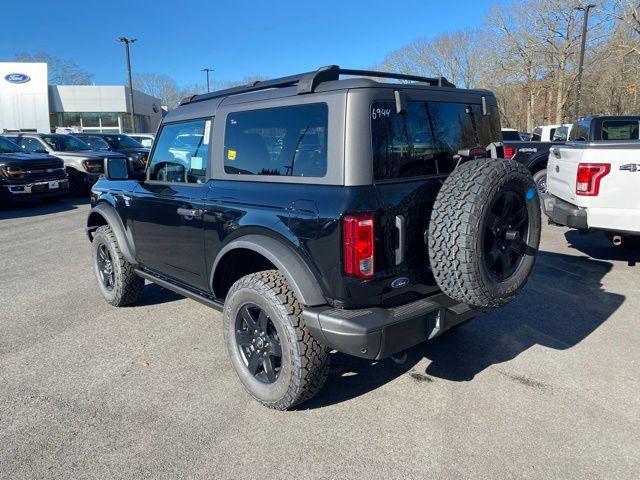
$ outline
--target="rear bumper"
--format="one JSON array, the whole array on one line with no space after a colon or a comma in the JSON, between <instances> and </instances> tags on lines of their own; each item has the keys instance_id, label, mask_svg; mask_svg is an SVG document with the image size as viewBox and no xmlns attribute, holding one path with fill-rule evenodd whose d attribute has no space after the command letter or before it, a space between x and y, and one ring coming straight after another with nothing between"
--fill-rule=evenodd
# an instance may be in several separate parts
<instances>
[{"instance_id":1,"label":"rear bumper","mask_svg":"<svg viewBox=\"0 0 640 480\"><path fill-rule=\"evenodd\" d=\"M327 306L306 308L303 313L306 325L315 339L331 348L344 353L368 359L382 359L435 337L452 327L474 317L483 311L463 304L457 304L442 293L398 307L387 309L378 307L352 310L337 309Z\"/></svg>"},{"instance_id":2,"label":"rear bumper","mask_svg":"<svg viewBox=\"0 0 640 480\"><path fill-rule=\"evenodd\" d=\"M578 229L589 229L588 223L587 210L576 206L565 201L551 194L547 193L543 200L543 204L544 212L552 223Z\"/></svg>"}]
</instances>

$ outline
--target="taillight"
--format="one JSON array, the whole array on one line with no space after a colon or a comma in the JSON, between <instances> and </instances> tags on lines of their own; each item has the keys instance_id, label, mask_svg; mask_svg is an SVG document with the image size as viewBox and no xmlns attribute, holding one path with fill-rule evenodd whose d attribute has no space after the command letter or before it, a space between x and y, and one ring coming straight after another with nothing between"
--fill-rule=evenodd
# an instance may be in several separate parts
<instances>
[{"instance_id":1,"label":"taillight","mask_svg":"<svg viewBox=\"0 0 640 480\"><path fill-rule=\"evenodd\" d=\"M352 214L344 216L343 223L343 256L345 275L363 279L371 279L374 275L374 220L372 215L366 214Z\"/></svg>"},{"instance_id":2,"label":"taillight","mask_svg":"<svg viewBox=\"0 0 640 480\"><path fill-rule=\"evenodd\" d=\"M516 148L512 146L505 146L503 147L504 151L504 156L505 158L510 160L514 158L516 154Z\"/></svg>"},{"instance_id":3,"label":"taillight","mask_svg":"<svg viewBox=\"0 0 640 480\"><path fill-rule=\"evenodd\" d=\"M600 163L580 163L577 170L576 187L576 194L582 196L598 196L600 184L601 179L609 173L611 168L610 164Z\"/></svg>"}]
</instances>

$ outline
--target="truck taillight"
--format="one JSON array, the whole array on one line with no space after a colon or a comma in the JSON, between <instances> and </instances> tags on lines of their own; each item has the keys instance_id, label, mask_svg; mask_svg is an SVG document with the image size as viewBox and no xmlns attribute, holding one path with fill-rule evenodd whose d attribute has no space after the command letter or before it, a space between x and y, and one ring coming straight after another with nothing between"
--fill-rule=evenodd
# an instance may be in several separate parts
<instances>
[{"instance_id":1,"label":"truck taillight","mask_svg":"<svg viewBox=\"0 0 640 480\"><path fill-rule=\"evenodd\" d=\"M504 146L504 156L505 158L510 160L514 158L516 154L516 148L511 146Z\"/></svg>"},{"instance_id":2,"label":"truck taillight","mask_svg":"<svg viewBox=\"0 0 640 480\"><path fill-rule=\"evenodd\" d=\"M611 165L604 163L580 163L577 170L576 187L576 194L582 196L596 196L599 194L600 180L610 172Z\"/></svg>"},{"instance_id":3,"label":"truck taillight","mask_svg":"<svg viewBox=\"0 0 640 480\"><path fill-rule=\"evenodd\" d=\"M373 278L374 274L374 219L372 215L366 214L352 214L344 216L343 223L343 257L345 274L356 278L367 279Z\"/></svg>"}]
</instances>

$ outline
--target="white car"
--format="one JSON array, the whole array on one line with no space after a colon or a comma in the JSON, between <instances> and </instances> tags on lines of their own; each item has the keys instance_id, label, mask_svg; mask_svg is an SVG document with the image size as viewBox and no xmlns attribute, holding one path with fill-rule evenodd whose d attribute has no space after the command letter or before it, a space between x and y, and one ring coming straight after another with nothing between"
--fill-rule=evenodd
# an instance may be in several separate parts
<instances>
[{"instance_id":1,"label":"white car","mask_svg":"<svg viewBox=\"0 0 640 480\"><path fill-rule=\"evenodd\" d=\"M640 146L638 135L640 123L639 118L594 117L580 122L581 140L562 145L552 147L547 166L547 193L543 200L545 212L552 222L583 230L605 230L615 245L626 244L633 246L640 245Z\"/></svg>"}]
</instances>

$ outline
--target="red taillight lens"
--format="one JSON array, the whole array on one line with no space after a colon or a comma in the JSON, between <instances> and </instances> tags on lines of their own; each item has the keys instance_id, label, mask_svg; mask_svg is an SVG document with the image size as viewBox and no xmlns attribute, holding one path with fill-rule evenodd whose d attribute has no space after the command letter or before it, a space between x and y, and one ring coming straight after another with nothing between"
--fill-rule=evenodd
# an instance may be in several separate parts
<instances>
[{"instance_id":1,"label":"red taillight lens","mask_svg":"<svg viewBox=\"0 0 640 480\"><path fill-rule=\"evenodd\" d=\"M343 257L345 274L356 278L367 279L373 278L374 274L374 221L373 216L365 214L354 214L345 216L343 222Z\"/></svg>"},{"instance_id":2,"label":"red taillight lens","mask_svg":"<svg viewBox=\"0 0 640 480\"><path fill-rule=\"evenodd\" d=\"M591 163L580 163L577 170L576 187L576 194L582 196L598 196L600 184L601 179L609 173L611 168L610 164L601 163L597 164Z\"/></svg>"},{"instance_id":3,"label":"red taillight lens","mask_svg":"<svg viewBox=\"0 0 640 480\"><path fill-rule=\"evenodd\" d=\"M504 155L506 159L513 159L513 158L516 154L516 148L511 146L504 146Z\"/></svg>"}]
</instances>

